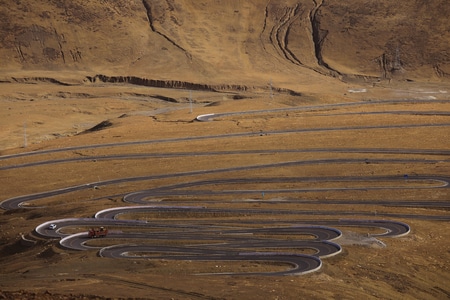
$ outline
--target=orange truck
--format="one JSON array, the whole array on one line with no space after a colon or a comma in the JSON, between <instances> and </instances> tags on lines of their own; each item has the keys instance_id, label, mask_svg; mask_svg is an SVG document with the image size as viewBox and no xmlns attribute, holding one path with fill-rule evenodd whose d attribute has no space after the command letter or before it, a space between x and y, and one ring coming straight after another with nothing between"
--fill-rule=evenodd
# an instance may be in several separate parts
<instances>
[{"instance_id":1,"label":"orange truck","mask_svg":"<svg viewBox=\"0 0 450 300\"><path fill-rule=\"evenodd\" d=\"M103 227L98 227L100 228L91 228L88 232L88 237L91 238L104 237L106 236L108 232L107 228Z\"/></svg>"}]
</instances>

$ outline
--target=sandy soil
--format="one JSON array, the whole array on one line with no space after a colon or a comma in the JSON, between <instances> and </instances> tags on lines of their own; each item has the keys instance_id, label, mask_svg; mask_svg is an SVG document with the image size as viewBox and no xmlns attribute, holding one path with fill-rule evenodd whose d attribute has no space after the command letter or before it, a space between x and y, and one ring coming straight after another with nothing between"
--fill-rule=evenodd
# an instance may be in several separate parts
<instances>
[{"instance_id":1,"label":"sandy soil","mask_svg":"<svg viewBox=\"0 0 450 300\"><path fill-rule=\"evenodd\" d=\"M223 150L274 149L274 155L256 155L242 154L207 157L176 157L168 159L122 160L69 163L5 170L1 171L2 199L80 184L123 177L180 172L304 159L349 158L380 159L384 158L423 159L421 154L331 153L327 152L277 153L278 149L369 148L449 150L448 127L427 127L348 131L344 130L282 134L270 134L276 131L289 129L412 124L448 124L450 102L423 102L418 99L448 99L446 85L393 84L382 86L348 86L347 91L336 92L342 85L319 94L312 92L299 96L259 93L237 93L244 99L234 100L235 91L217 93L196 91L161 89L122 84L109 84L66 86L39 82L35 84L1 83L1 155L83 145L252 132L256 136L79 150L1 160L2 166L52 159L124 153L165 153L187 151L201 152ZM402 238L381 239L386 248L367 239L368 228L339 228L345 233L341 241L345 251L334 257L324 259L322 269L309 275L290 277L245 276L196 276L192 274L212 272L253 272L278 270L286 266L253 262L234 263L157 260L113 260L98 257L95 250L84 252L69 251L58 246L58 241L41 239L32 233L36 226L49 220L69 217L87 217L104 208L125 205L118 196L107 196L175 183L175 179L107 186L97 190L88 190L36 201L33 208L5 211L0 215L1 233L1 252L0 297L15 298L22 294L31 299L63 299L102 298L189 299L326 299L330 298L349 299L364 297L368 299L446 299L449 295L449 233L445 229L448 221L433 221L405 215L448 216L448 210L443 208L394 207L371 204L371 200L449 200L447 189L390 190L293 193L289 194L255 195L203 197L182 196L157 200L162 202L185 201L190 205L205 205L221 208L270 208L283 209L337 212L353 212L356 218L369 218L359 213L368 212L378 219L384 213L400 214L394 219L411 225L412 233ZM449 174L450 166L447 155L426 155L431 163L367 163L316 165L270 169L271 175L316 177L424 174L445 176ZM198 114L283 108L373 100L374 104L226 117L207 123L193 121ZM193 181L202 179L244 177L265 177L267 169L208 175L200 175L184 180ZM281 199L316 200L336 199L367 202L365 205L326 205L274 202ZM128 217L159 218L181 222L190 216L146 215ZM375 103L376 99L407 99L411 102L391 104ZM82 133L102 121L109 121L112 125L97 131ZM21 246L20 234L38 242L33 247ZM226 221L230 216L201 216L208 222ZM286 188L282 183L268 187L255 183L251 189ZM327 218L302 215L291 222ZM235 216L258 222L265 216ZM245 187L209 186L213 191ZM174 102L164 101L154 95L162 95L178 100ZM254 201L234 203L245 198Z\"/></svg>"},{"instance_id":2,"label":"sandy soil","mask_svg":"<svg viewBox=\"0 0 450 300\"><path fill-rule=\"evenodd\" d=\"M218 171L213 173L109 185L33 201L22 208L0 212L0 299L450 299L450 247L448 227L448 188L436 188L436 181L411 181L393 182L286 182L263 184L256 179L270 176L312 178L386 176L449 176L450 168L449 154L450 76L448 23L449 7L445 1L418 0L400 4L388 0L370 1L220 1L166 0L120 1L40 1L20 0L0 6L0 172L1 201L13 197L125 177L171 174L196 170ZM100 258L96 251L73 251L62 248L58 241L40 237L33 231L39 224L61 218L92 217L98 210L125 205L122 194L176 183L247 177L256 181L244 184L218 184L187 188L179 196L151 198L150 203L205 206L220 209L274 210L273 215L224 213L197 215L177 213L130 214L121 217L178 224L195 221L215 225L238 220L263 226L263 222L287 222L292 225L330 218L388 219L409 223L412 232L400 238L372 238L380 230L367 227L342 227L341 254L324 259L321 270L307 275L282 277L245 275L199 276L194 274L224 272L267 272L285 269L286 265L248 261L239 263ZM286 109L281 111L224 116L208 123L195 121L198 114ZM149 143L74 149L59 152L13 157L8 155L98 144L137 142ZM224 172L219 169L277 163L308 160L309 164ZM189 194L194 189L217 191L244 189L255 189L255 194L200 196ZM301 188L327 189L346 187L359 189L349 190L260 193L265 190ZM10 168L6 167L63 158L88 160ZM126 159L100 159L115 154L161 154L153 157ZM408 201L437 202L435 206L404 204ZM173 141L168 139L205 136L209 139ZM282 211L304 211L296 216L282 215ZM374 203L378 201L401 202L396 206ZM310 253L312 249L289 249L296 253ZM68 228L70 232L85 232L89 228ZM336 159L347 163L316 163ZM190 152L203 155L184 156L180 153ZM231 152L204 155L212 151ZM341 107L338 103L357 103Z\"/></svg>"}]
</instances>

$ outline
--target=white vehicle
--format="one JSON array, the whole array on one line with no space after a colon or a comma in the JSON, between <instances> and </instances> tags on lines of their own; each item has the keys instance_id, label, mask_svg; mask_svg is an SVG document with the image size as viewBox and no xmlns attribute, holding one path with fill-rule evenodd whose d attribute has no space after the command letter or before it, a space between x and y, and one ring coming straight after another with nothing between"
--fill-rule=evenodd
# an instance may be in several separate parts
<instances>
[{"instance_id":1,"label":"white vehicle","mask_svg":"<svg viewBox=\"0 0 450 300\"><path fill-rule=\"evenodd\" d=\"M47 227L52 230L56 229L57 225L52 223L53 224L51 224Z\"/></svg>"}]
</instances>

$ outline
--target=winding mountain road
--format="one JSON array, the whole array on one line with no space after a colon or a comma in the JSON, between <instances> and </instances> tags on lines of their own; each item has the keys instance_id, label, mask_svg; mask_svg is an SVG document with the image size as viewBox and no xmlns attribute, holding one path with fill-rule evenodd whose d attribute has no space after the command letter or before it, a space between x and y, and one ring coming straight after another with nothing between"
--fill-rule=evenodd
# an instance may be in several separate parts
<instances>
[{"instance_id":1,"label":"winding mountain road","mask_svg":"<svg viewBox=\"0 0 450 300\"><path fill-rule=\"evenodd\" d=\"M341 191L440 190L449 188L450 177L438 175L393 176L279 177L238 177L228 176L218 179L194 180L196 175L221 174L243 171L313 165L386 164L428 164L449 163L450 150L377 148L335 148L254 150L230 151L197 151L166 153L127 153L110 155L44 160L18 164L8 164L8 160L26 156L35 156L84 149L126 147L147 144L171 143L187 141L234 138L259 135L254 132L239 133L80 146L0 156L0 161L4 162L0 170L16 170L91 160L118 160L202 156L208 157L249 154L341 153L360 154L414 155L414 158L387 157L366 159L356 158L326 158L310 160L296 160L196 170L153 175L111 179L66 187L59 189L14 197L1 202L0 207L5 210L27 208L29 204L50 197L103 186L162 179L176 179L178 183L164 186L157 186L141 191L133 191L120 195L130 206L110 208L97 212L93 218L72 218L52 220L38 225L34 231L42 237L59 239L63 247L76 250L98 249L100 256L113 258L190 260L201 261L258 261L281 262L290 266L287 270L254 274L267 275L294 275L305 274L319 269L322 265L321 259L340 253L339 239L342 235L340 228L358 227L381 228L384 232L369 235L374 238L403 236L411 231L406 223L378 218L426 219L431 220L450 220L449 216L410 214L378 213L375 220L373 213L361 211L323 211L250 208L232 208L233 202L228 202L228 207L208 207L208 201L203 201L200 206L186 205L189 201L174 201L152 205L152 199L181 196L203 196L232 195L239 199L245 195L254 195L262 192L274 194ZM292 134L310 132L391 129L443 128L450 127L450 123L435 123L431 124L414 124L359 126L279 130L264 133L271 135ZM242 220L234 218L219 223L193 218L183 219L177 222L165 218L149 221L126 219L129 215L145 213L192 215L221 215L273 216L273 218ZM371 201L371 205L392 206L449 207L448 201L387 199ZM73 228L106 226L109 230L108 236L101 240L109 246L95 246L85 232L69 234ZM351 200L287 200L282 203L311 203L316 204L367 205L367 201ZM237 113L203 115L196 118L202 121L233 115L277 112L282 110L268 110ZM295 108L295 110L311 110L360 105L374 105L373 101L353 103ZM241 188L252 183L266 186L263 190ZM324 216L330 219L302 220L302 216ZM292 184L290 188L268 188L279 184ZM403 101L386 101L386 103L403 103ZM50 229L49 224L56 224L56 229ZM117 196L102 194L102 198ZM212 185L223 188L211 189ZM124 239L131 241L123 245ZM276 203L275 199L266 201ZM122 241L118 246L115 241Z\"/></svg>"}]
</instances>

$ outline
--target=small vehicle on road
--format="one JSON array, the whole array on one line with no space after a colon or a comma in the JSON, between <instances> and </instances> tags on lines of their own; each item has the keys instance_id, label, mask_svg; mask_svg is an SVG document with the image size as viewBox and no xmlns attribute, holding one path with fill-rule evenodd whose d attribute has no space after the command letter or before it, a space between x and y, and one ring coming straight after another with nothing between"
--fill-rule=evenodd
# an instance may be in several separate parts
<instances>
[{"instance_id":1,"label":"small vehicle on road","mask_svg":"<svg viewBox=\"0 0 450 300\"><path fill-rule=\"evenodd\" d=\"M49 225L48 228L48 229L52 230L56 229L57 225L53 223Z\"/></svg>"},{"instance_id":2,"label":"small vehicle on road","mask_svg":"<svg viewBox=\"0 0 450 300\"><path fill-rule=\"evenodd\" d=\"M105 237L107 235L108 231L108 229L102 226L103 227L95 228L91 228L88 232L88 237L90 238Z\"/></svg>"}]
</instances>

